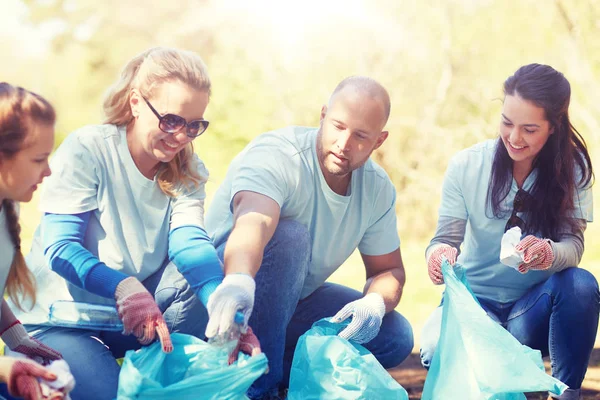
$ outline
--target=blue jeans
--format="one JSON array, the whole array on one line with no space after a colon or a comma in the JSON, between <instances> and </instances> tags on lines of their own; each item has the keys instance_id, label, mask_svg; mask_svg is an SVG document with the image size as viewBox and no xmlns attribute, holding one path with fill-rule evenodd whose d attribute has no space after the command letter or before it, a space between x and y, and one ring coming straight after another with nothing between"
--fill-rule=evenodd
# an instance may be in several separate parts
<instances>
[{"instance_id":1,"label":"blue jeans","mask_svg":"<svg viewBox=\"0 0 600 400\"><path fill-rule=\"evenodd\" d=\"M133 335L125 336L118 332L99 331L53 327L34 335L37 339L60 352L69 365L77 383L71 395L72 400L112 400L116 398L120 368L115 359L124 357L126 351L139 349L141 346ZM203 338L208 318L207 311L177 269L175 265L166 261L161 269L146 279L143 284L154 296L157 304L162 311L170 332L181 332ZM40 328L38 325L27 328Z\"/></svg>"},{"instance_id":2,"label":"blue jeans","mask_svg":"<svg viewBox=\"0 0 600 400\"><path fill-rule=\"evenodd\" d=\"M490 317L508 330L520 343L541 351L544 356L550 355L553 376L568 385L571 390L579 390L586 372L590 356L594 346L600 311L600 294L597 281L591 273L581 268L569 268L554 274L545 281L535 286L515 303L501 303L478 297L482 307ZM422 336L421 359L424 366L428 368L432 359L439 338L441 319L441 307L439 307L425 325Z\"/></svg>"},{"instance_id":3,"label":"blue jeans","mask_svg":"<svg viewBox=\"0 0 600 400\"><path fill-rule=\"evenodd\" d=\"M272 238L265 248L262 264L256 276L256 291L254 308L249 323L260 341L262 349L269 361L269 373L257 379L248 392L249 397L256 398L277 391L279 387L287 387L289 382L289 374L296 344L300 336L310 329L313 323L325 317L331 317L349 302L362 298L361 292L336 284L326 283L306 298L300 300L300 295L308 269L311 252L310 236L306 228L298 222L281 219ZM365 345L386 369L399 365L409 354L413 347L413 336L411 327L407 320L397 312L391 312L385 316L378 336ZM222 261L225 243L216 248Z\"/></svg>"}]
</instances>

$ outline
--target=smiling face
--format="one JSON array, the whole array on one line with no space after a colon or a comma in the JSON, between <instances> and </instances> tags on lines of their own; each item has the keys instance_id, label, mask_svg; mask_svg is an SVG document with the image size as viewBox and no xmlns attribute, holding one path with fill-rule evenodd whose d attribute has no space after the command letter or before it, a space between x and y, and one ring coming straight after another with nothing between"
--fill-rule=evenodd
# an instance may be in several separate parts
<instances>
[{"instance_id":1,"label":"smiling face","mask_svg":"<svg viewBox=\"0 0 600 400\"><path fill-rule=\"evenodd\" d=\"M345 194L351 175L352 171L364 165L374 150L380 146L388 136L388 132L382 131L386 121L386 117L383 104L379 99L363 95L351 88L346 88L335 94L329 103L329 107L323 106L321 114L321 123L317 140L317 155L325 180L334 191L340 194Z\"/></svg>"},{"instance_id":2,"label":"smiling face","mask_svg":"<svg viewBox=\"0 0 600 400\"><path fill-rule=\"evenodd\" d=\"M128 146L135 163L143 174L151 180L160 164L169 162L194 139L187 136L185 126L173 134L163 132L159 127L159 120L137 90L132 90L130 98L130 104L134 118L133 123L128 126L127 135ZM174 114L182 117L189 122L193 120L202 119L209 101L209 96L206 91L198 90L178 81L171 81L157 86L151 95L147 99L161 116L168 114Z\"/></svg>"},{"instance_id":3,"label":"smiling face","mask_svg":"<svg viewBox=\"0 0 600 400\"><path fill-rule=\"evenodd\" d=\"M546 118L544 109L527 100L522 98L515 91L515 95L505 95L504 103L500 125L500 136L508 152L516 167L527 172L531 170L533 162L546 143L553 130Z\"/></svg>"},{"instance_id":4,"label":"smiling face","mask_svg":"<svg viewBox=\"0 0 600 400\"><path fill-rule=\"evenodd\" d=\"M21 202L27 202L31 200L34 192L43 179L51 174L48 162L48 158L54 147L54 125L31 123L21 149L13 157L4 160L0 160L0 195L1 199L9 199Z\"/></svg>"}]
</instances>

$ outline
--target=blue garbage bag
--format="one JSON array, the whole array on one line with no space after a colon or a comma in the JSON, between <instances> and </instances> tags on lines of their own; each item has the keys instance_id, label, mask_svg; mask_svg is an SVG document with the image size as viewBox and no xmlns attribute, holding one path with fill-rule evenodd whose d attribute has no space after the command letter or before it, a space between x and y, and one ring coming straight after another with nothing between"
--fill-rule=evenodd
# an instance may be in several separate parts
<instances>
[{"instance_id":1,"label":"blue garbage bag","mask_svg":"<svg viewBox=\"0 0 600 400\"><path fill-rule=\"evenodd\" d=\"M349 322L333 324L327 319L323 319L313 324L312 328L299 338L295 351L291 370L288 400L367 399L389 399L408 400L408 395L404 388L396 382L367 349L360 345L336 336Z\"/></svg>"},{"instance_id":2,"label":"blue garbage bag","mask_svg":"<svg viewBox=\"0 0 600 400\"><path fill-rule=\"evenodd\" d=\"M444 297L440 338L427 375L422 396L423 400L455 399L474 400L526 400L523 392L548 391L560 394L567 388L565 384L545 373L541 353L523 345L499 324L490 318L479 304L469 287L464 270L458 263L453 268L446 260L442 265L442 271L446 285Z\"/></svg>"},{"instance_id":3,"label":"blue garbage bag","mask_svg":"<svg viewBox=\"0 0 600 400\"><path fill-rule=\"evenodd\" d=\"M251 357L239 352L239 360L231 365L227 364L227 350L209 344L191 335L171 333L174 350L168 354L163 353L159 341L136 351L127 351L119 377L117 400L142 399L146 400L171 399L247 399L245 393L252 383L266 371L267 360L264 354Z\"/></svg>"}]
</instances>

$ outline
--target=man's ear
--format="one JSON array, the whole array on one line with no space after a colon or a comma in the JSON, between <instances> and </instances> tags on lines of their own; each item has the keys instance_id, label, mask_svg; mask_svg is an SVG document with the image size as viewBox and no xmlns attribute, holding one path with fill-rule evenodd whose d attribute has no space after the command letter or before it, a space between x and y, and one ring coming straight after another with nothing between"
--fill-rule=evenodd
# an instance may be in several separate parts
<instances>
[{"instance_id":1,"label":"man's ear","mask_svg":"<svg viewBox=\"0 0 600 400\"><path fill-rule=\"evenodd\" d=\"M325 105L323 105L321 110L320 119L320 124L322 124L327 112L327 106Z\"/></svg>"},{"instance_id":2,"label":"man's ear","mask_svg":"<svg viewBox=\"0 0 600 400\"><path fill-rule=\"evenodd\" d=\"M379 148L384 142L387 138L389 134L389 132L387 131L382 131L377 140L375 147L375 149Z\"/></svg>"}]
</instances>

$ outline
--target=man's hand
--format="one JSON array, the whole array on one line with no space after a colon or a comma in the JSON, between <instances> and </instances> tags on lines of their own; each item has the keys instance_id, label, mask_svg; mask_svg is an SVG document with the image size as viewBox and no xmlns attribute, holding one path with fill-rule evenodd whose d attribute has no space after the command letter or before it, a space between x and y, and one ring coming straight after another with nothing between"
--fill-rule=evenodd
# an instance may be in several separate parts
<instances>
[{"instance_id":1,"label":"man's hand","mask_svg":"<svg viewBox=\"0 0 600 400\"><path fill-rule=\"evenodd\" d=\"M545 239L538 238L532 235L528 235L515 246L515 250L523 253L523 264L519 265L518 269L520 273L524 274L531 270L548 270L554 261L554 256L551 244Z\"/></svg>"},{"instance_id":2,"label":"man's hand","mask_svg":"<svg viewBox=\"0 0 600 400\"><path fill-rule=\"evenodd\" d=\"M129 277L120 282L116 289L115 296L118 313L124 325L123 335L133 334L141 344L146 345L151 343L157 338L160 340L162 348L165 353L170 353L173 349L172 343L168 329L161 312L153 297L137 278Z\"/></svg>"},{"instance_id":3,"label":"man's hand","mask_svg":"<svg viewBox=\"0 0 600 400\"><path fill-rule=\"evenodd\" d=\"M355 342L360 344L367 343L376 337L379 331L385 312L385 304L382 296L377 293L370 293L362 298L349 303L345 306L332 318L332 322L339 323L352 316L352 320L346 328L340 332L338 336Z\"/></svg>"},{"instance_id":4,"label":"man's hand","mask_svg":"<svg viewBox=\"0 0 600 400\"><path fill-rule=\"evenodd\" d=\"M442 244L433 251L430 255L427 261L428 271L429 276L433 283L437 285L443 284L444 281L441 269L441 265L444 258L446 258L451 265L455 264L458 252L457 249L446 244Z\"/></svg>"},{"instance_id":5,"label":"man's hand","mask_svg":"<svg viewBox=\"0 0 600 400\"><path fill-rule=\"evenodd\" d=\"M209 320L205 334L209 339L219 334L223 334L229 331L233 323L236 312L240 311L244 316L244 321L240 324L244 327L246 327L252 311L254 303L255 285L254 279L248 274L237 273L226 275L222 282L210 296L207 305Z\"/></svg>"}]
</instances>

